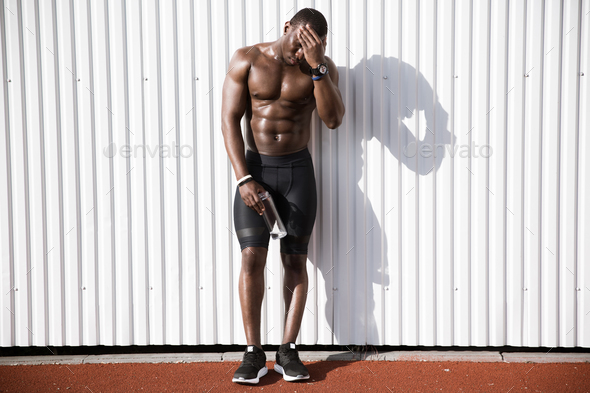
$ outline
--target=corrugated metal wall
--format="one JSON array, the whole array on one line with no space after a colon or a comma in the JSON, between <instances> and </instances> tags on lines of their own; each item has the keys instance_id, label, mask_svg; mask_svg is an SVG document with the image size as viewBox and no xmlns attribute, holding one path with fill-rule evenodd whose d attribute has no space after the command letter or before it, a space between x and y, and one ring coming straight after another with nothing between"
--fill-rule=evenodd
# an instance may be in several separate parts
<instances>
[{"instance_id":1,"label":"corrugated metal wall","mask_svg":"<svg viewBox=\"0 0 590 393\"><path fill-rule=\"evenodd\" d=\"M590 347L590 164L589 159L590 1L347 0L283 1L95 0L5 0L0 11L2 93L0 97L0 248L1 252L0 345L5 346L245 343L237 291L240 255L232 224L232 205L236 182L220 133L221 89L231 55L238 47L277 39L285 23L299 9L309 5L322 11L329 22L328 53L339 67L341 89L347 111L341 128L329 131L315 116L311 144L319 189L319 210L309 256L310 291L299 340L305 344L331 344ZM277 242L271 242L262 323L263 343L280 344L285 311L281 301L282 273Z\"/></svg>"}]
</instances>

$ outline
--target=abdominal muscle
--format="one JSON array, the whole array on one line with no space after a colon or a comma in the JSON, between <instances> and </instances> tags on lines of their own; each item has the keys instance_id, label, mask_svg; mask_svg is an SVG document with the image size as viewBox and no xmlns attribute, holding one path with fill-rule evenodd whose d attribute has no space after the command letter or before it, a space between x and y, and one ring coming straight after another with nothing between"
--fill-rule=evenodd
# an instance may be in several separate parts
<instances>
[{"instance_id":1,"label":"abdominal muscle","mask_svg":"<svg viewBox=\"0 0 590 393\"><path fill-rule=\"evenodd\" d=\"M294 153L302 150L306 148L310 137L310 123L311 111L304 106L295 112L289 108L269 108L268 105L265 109L259 108L254 110L253 113L247 113L246 122L246 138L249 149L264 155L275 156L280 156Z\"/></svg>"}]
</instances>

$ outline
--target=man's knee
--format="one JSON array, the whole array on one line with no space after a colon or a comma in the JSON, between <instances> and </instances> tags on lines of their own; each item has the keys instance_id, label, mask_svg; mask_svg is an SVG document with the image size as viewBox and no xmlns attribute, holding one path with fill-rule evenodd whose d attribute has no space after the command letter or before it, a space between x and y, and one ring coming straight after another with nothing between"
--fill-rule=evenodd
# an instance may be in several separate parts
<instances>
[{"instance_id":1,"label":"man's knee","mask_svg":"<svg viewBox=\"0 0 590 393\"><path fill-rule=\"evenodd\" d=\"M242 252L242 271L247 274L251 275L262 274L266 261L267 254L268 250L262 247L246 247Z\"/></svg>"},{"instance_id":2,"label":"man's knee","mask_svg":"<svg viewBox=\"0 0 590 393\"><path fill-rule=\"evenodd\" d=\"M282 253L281 256L283 264L284 269L294 273L306 272L306 268L307 254L288 254Z\"/></svg>"}]
</instances>

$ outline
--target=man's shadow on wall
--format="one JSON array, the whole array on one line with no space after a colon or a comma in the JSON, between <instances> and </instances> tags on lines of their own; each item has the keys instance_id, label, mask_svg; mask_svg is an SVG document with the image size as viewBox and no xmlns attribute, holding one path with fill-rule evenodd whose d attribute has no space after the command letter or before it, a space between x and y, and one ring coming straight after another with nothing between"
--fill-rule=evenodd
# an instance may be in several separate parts
<instances>
[{"instance_id":1,"label":"man's shadow on wall","mask_svg":"<svg viewBox=\"0 0 590 393\"><path fill-rule=\"evenodd\" d=\"M338 151L337 156L346 155L352 150L357 158L353 160L355 189L351 202L365 199L362 184L363 166L367 166L367 152L363 151L365 134L371 143L373 138L385 147L384 154L394 156L396 165L384 168L384 183L394 182L393 174L398 172L398 163L420 176L431 175L439 168L445 155L443 149L453 149L456 140L448 130L448 114L434 94L431 84L414 67L395 58L375 55L365 62L361 62L350 70L350 83L346 84L346 69L338 66L340 91L347 107L344 122L348 121L348 136L344 123L336 132L339 138L352 137L352 145L347 152ZM334 335L333 343L362 345L385 344L383 337L379 337L375 315L375 297L374 284L382 285L382 290L390 285L390 272L394 274L393 280L397 280L397 270L390 269L390 263L398 263L388 260L388 236L381 237L382 229L368 196L364 212L368 228L374 225L370 232L377 237L370 241L372 251L382 248L383 270L380 259L366 262L366 285L352 285L335 293L332 288L338 286L336 281L338 274L334 274L334 284L324 286L327 301L325 305L325 316ZM334 239L334 262L318 260L316 264L326 280L332 269L337 269L346 263L346 251L355 244L347 244L347 229L340 220L335 227L339 235ZM355 298L366 297L366 313L349 311L343 314L349 316L348 322L334 317L335 307L334 295L348 296L349 306ZM398 205L397 195L385 195L385 207ZM357 342L352 332L365 328L365 342ZM420 117L419 126L420 134L411 131L406 124L413 128L416 115ZM354 276L353 264L361 261L349 261L349 274ZM432 154L423 154L425 145L430 145ZM349 277L349 282L365 279L364 277ZM339 324L348 323L349 327L340 329ZM358 238L358 244L367 240ZM373 120L381 119L382 125ZM361 117L366 112L367 120ZM341 330L349 332L341 335ZM435 145L443 146L436 150ZM364 87L363 82L370 85ZM344 291L352 291L345 295ZM347 95L351 98L346 102ZM365 288L365 293L360 292Z\"/></svg>"}]
</instances>

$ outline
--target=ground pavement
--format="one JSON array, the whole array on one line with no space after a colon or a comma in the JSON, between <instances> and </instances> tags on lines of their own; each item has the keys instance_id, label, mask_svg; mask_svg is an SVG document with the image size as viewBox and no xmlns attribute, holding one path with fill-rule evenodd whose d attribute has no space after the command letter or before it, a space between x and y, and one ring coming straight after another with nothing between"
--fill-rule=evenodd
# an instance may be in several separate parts
<instances>
[{"instance_id":1,"label":"ground pavement","mask_svg":"<svg viewBox=\"0 0 590 393\"><path fill-rule=\"evenodd\" d=\"M269 373L256 385L240 385L230 382L243 353L205 354L72 355L58 356L0 357L0 392L161 392L165 391L176 392L324 392L328 391L349 392L363 391L380 392L433 392L437 391L474 392L590 392L590 353L565 354L440 351L411 351L367 355L351 353L335 353L301 352L301 358L308 367L311 379L294 383L283 381L282 376L273 371L274 353L267 352Z\"/></svg>"}]
</instances>

